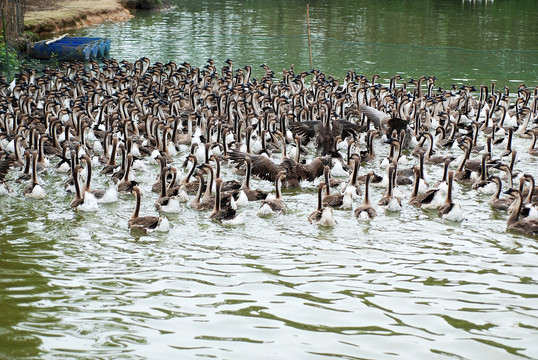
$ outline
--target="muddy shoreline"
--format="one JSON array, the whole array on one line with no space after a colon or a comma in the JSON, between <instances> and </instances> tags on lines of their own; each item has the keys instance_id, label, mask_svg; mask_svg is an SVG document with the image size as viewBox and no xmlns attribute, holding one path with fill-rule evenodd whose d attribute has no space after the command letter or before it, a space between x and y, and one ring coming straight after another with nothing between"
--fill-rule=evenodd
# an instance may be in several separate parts
<instances>
[{"instance_id":1,"label":"muddy shoreline","mask_svg":"<svg viewBox=\"0 0 538 360\"><path fill-rule=\"evenodd\" d=\"M55 33L101 23L107 20L114 21L124 21L134 16L117 0L69 0L65 1L61 0L35 1L28 1L24 18L24 26L25 30L34 33L43 38L50 37Z\"/></svg>"}]
</instances>

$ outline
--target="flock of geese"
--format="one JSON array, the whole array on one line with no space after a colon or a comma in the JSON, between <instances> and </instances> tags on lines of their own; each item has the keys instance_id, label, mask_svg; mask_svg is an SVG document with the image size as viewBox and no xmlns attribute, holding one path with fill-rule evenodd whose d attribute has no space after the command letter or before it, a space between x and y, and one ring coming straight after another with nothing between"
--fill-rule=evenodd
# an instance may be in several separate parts
<instances>
[{"instance_id":1,"label":"flock of geese","mask_svg":"<svg viewBox=\"0 0 538 360\"><path fill-rule=\"evenodd\" d=\"M51 172L65 175L66 195L72 198L69 206L80 211L97 211L101 203L118 201L118 192L132 193L137 201L127 226L144 231L169 230L169 220L161 213L179 213L185 205L209 213L209 218L222 223L241 223L243 217L235 210L249 202L259 202L259 216L286 213L286 203L281 190L317 187L317 208L307 217L310 223L325 226L336 226L333 209L351 210L358 220L374 219L381 208L391 212L402 211L402 201L420 208L438 209L439 217L452 221L463 221L462 208L453 196L454 181L467 190L492 194L488 205L507 213L507 229L530 235L538 235L537 189L532 174L514 172L518 152L526 151L533 156L537 155L538 87L529 88L522 83L513 94L508 87L484 86L436 87L434 76L405 80L398 75L391 78L389 84L378 83L379 75L368 78L350 70L342 82L317 70L295 74L293 65L278 75L265 65L261 65L265 72L260 79L251 78L251 66L235 69L230 59L219 69L210 58L202 69L186 63L154 63L145 57L133 62L103 59L101 64L64 63L55 69L46 68L40 73L33 69L24 70L10 83L0 78L0 195L13 192L13 182L26 184L22 192L27 198L41 199L47 196L44 189ZM160 166L150 187L160 195L154 205L160 216L141 216L142 191L134 173L152 171L147 165L154 161ZM425 167L443 168L443 176L435 186L427 183ZM274 183L275 194L251 187L251 178ZM370 201L370 188L374 186L386 188L385 193L376 205ZM108 189L94 189L95 176L110 179ZM528 148L515 149L513 137L527 138ZM389 152L385 159L375 154L381 149ZM223 178L221 168L225 169L230 179Z\"/></svg>"}]
</instances>

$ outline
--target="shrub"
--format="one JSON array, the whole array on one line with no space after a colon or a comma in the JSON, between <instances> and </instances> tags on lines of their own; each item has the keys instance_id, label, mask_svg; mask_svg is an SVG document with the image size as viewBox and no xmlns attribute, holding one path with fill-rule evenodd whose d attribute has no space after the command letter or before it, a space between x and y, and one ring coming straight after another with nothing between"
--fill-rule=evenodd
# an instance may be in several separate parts
<instances>
[{"instance_id":1,"label":"shrub","mask_svg":"<svg viewBox=\"0 0 538 360\"><path fill-rule=\"evenodd\" d=\"M122 3L126 8L137 9L148 10L160 8L164 6L165 5L165 1L161 0L123 0Z\"/></svg>"},{"instance_id":2,"label":"shrub","mask_svg":"<svg viewBox=\"0 0 538 360\"><path fill-rule=\"evenodd\" d=\"M0 71L3 73L10 69L12 70L18 67L19 63L19 60L16 52L8 47L7 52L7 64L6 61L6 49L4 41L0 42Z\"/></svg>"}]
</instances>

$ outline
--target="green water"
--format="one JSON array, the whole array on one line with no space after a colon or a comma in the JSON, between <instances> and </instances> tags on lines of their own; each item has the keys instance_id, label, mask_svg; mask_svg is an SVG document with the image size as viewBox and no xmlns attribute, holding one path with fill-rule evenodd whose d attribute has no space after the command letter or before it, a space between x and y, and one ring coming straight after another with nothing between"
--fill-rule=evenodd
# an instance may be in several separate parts
<instances>
[{"instance_id":1,"label":"green water","mask_svg":"<svg viewBox=\"0 0 538 360\"><path fill-rule=\"evenodd\" d=\"M47 197L42 201L22 197L25 184L13 184L14 192L0 198L0 359L143 359L192 359L196 358L255 359L538 359L536 303L538 295L538 246L535 238L506 233L506 215L487 206L488 196L456 184L453 195L466 215L462 224L441 221L435 212L411 207L404 198L401 215L378 209L378 217L369 223L358 222L349 211L334 211L338 224L333 230L311 226L306 219L315 207L315 184L309 184L299 191L284 193L288 214L267 219L256 216L257 203L238 210L245 215L245 225L224 227L208 220L208 215L184 205L180 215L168 215L172 227L169 233L144 235L128 231L127 222L134 206L134 197L123 193L116 204L102 205L98 213L73 212L63 184L67 177L52 170L42 178ZM538 1L312 1L310 6L313 66L340 79L351 69L369 76L379 72L383 84L396 73L406 78L435 75L442 86L458 83L508 85L512 90L522 81L530 87L538 85ZM294 64L296 73L310 69L306 25L305 1L184 1L162 11L139 12L128 22L98 26L78 31L77 35L108 36L112 42L111 57L133 61L145 55L153 62L186 61L201 67L211 57L220 67L228 57L234 61L234 68L252 64L258 77L264 63L277 72ZM155 215L156 194L150 191L159 167L147 160L145 171L134 171L144 193L141 213ZM515 138L514 147L519 150L515 171L537 175L538 160L525 152L529 139ZM442 168L432 166L426 170L432 184L441 178ZM103 190L110 183L107 177L95 173L94 188ZM274 185L254 178L252 187L272 192ZM171 163L179 169L189 150L184 147ZM379 160L388 155L387 144L376 143ZM243 180L225 165L222 178ZM373 188L371 201L376 205L385 189ZM377 161L367 168L382 174ZM452 149L451 154L461 156L461 149ZM13 170L10 180L20 174ZM494 148L497 157L503 148Z\"/></svg>"},{"instance_id":2,"label":"green water","mask_svg":"<svg viewBox=\"0 0 538 360\"><path fill-rule=\"evenodd\" d=\"M399 73L406 78L435 75L441 85L448 86L453 83L489 84L493 79L504 85L522 82L535 83L538 77L538 3L532 0L522 1L384 1L371 0L367 1L314 1L310 3L310 17L313 67L341 80L349 69L368 76L378 73L385 79ZM302 71L310 69L308 41L306 23L306 3L302 1L172 1L174 5L165 10L156 12L135 12L136 17L125 23L115 25L107 24L80 32L110 37L112 41L111 56L121 59L135 60L146 55L153 61L167 62L171 60L180 63L186 60L196 66L203 66L209 57L221 65L228 57L238 66L250 65L254 68L265 63L276 72L295 64L296 69Z\"/></svg>"}]
</instances>

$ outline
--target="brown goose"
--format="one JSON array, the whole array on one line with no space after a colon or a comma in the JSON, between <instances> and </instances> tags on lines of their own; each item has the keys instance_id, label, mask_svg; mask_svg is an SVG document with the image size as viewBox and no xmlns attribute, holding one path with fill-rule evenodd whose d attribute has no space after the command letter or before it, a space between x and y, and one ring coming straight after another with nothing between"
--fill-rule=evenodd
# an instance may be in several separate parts
<instances>
[{"instance_id":1,"label":"brown goose","mask_svg":"<svg viewBox=\"0 0 538 360\"><path fill-rule=\"evenodd\" d=\"M356 208L354 213L356 218L363 220L369 220L374 218L377 216L377 212L373 207L370 202L369 196L369 192L370 182L374 172L369 172L366 176L365 185L365 189L363 201L360 206Z\"/></svg>"},{"instance_id":2,"label":"brown goose","mask_svg":"<svg viewBox=\"0 0 538 360\"><path fill-rule=\"evenodd\" d=\"M386 206L388 211L400 211L402 208L400 199L394 196L393 191L394 184L396 175L396 167L394 163L389 165L388 172L388 182L387 189L383 197L379 200L378 205L382 206Z\"/></svg>"},{"instance_id":3,"label":"brown goose","mask_svg":"<svg viewBox=\"0 0 538 360\"><path fill-rule=\"evenodd\" d=\"M138 182L137 182L133 180L129 180L131 167L133 161L133 157L132 153L127 155L127 160L126 169L122 178L116 185L119 192L132 192L133 188L138 185Z\"/></svg>"},{"instance_id":4,"label":"brown goose","mask_svg":"<svg viewBox=\"0 0 538 360\"><path fill-rule=\"evenodd\" d=\"M246 171L245 178L240 190L244 192L248 199L248 201L253 201L264 200L267 196L267 192L262 190L256 189L255 190L250 188L250 179L252 171L252 165L251 160L249 156L246 156L244 162L245 160L245 165Z\"/></svg>"},{"instance_id":5,"label":"brown goose","mask_svg":"<svg viewBox=\"0 0 538 360\"><path fill-rule=\"evenodd\" d=\"M500 198L500 194L502 190L502 179L498 176L490 176L490 180L497 185L497 190L492 196L489 201L490 206L496 209L501 210L507 211L514 201L513 197L505 198Z\"/></svg>"},{"instance_id":6,"label":"brown goose","mask_svg":"<svg viewBox=\"0 0 538 360\"><path fill-rule=\"evenodd\" d=\"M196 170L198 161L196 155L192 154L190 154L187 159L185 163L185 167L187 162L192 162L192 166L187 175L180 181L180 185L184 187L185 191L189 194L192 194L197 192L198 186L199 185L197 180L191 181L191 178L194 174Z\"/></svg>"},{"instance_id":7,"label":"brown goose","mask_svg":"<svg viewBox=\"0 0 538 360\"><path fill-rule=\"evenodd\" d=\"M31 154L29 150L24 151L25 165L23 170L23 173L17 178L16 182L18 183L22 183L28 181L30 181L32 176L31 169L32 159ZM14 163L14 158L11 158L13 163Z\"/></svg>"},{"instance_id":8,"label":"brown goose","mask_svg":"<svg viewBox=\"0 0 538 360\"><path fill-rule=\"evenodd\" d=\"M534 236L538 235L538 219L519 219L520 214L522 206L522 197L521 192L517 189L510 188L505 193L514 197L515 198L514 203L515 206L513 211L510 214L507 220L507 229L510 230Z\"/></svg>"},{"instance_id":9,"label":"brown goose","mask_svg":"<svg viewBox=\"0 0 538 360\"><path fill-rule=\"evenodd\" d=\"M285 157L280 164L276 164L270 159L263 155L248 154L237 151L229 151L230 159L236 163L244 163L247 156L250 158L252 166L251 169L251 174L257 176L262 179L274 182L278 173L282 170L287 174L282 184L284 188L297 188L301 186L300 183L305 180L309 181L313 181L323 174L324 166L332 164L332 160L330 156L316 158L306 165L298 164L293 160Z\"/></svg>"},{"instance_id":10,"label":"brown goose","mask_svg":"<svg viewBox=\"0 0 538 360\"><path fill-rule=\"evenodd\" d=\"M203 177L204 172L200 170L195 172L195 177L197 178L198 182L198 189L195 198L192 200L190 206L197 210L204 211L206 211L211 210L213 206L213 202L203 201L202 200L201 201L204 184L204 175Z\"/></svg>"},{"instance_id":11,"label":"brown goose","mask_svg":"<svg viewBox=\"0 0 538 360\"><path fill-rule=\"evenodd\" d=\"M167 193L168 186L167 181L167 174L171 171L171 167L165 167L161 172L160 176L161 178L161 189L159 197L155 202L155 206L157 210L167 213L180 213L180 205L177 196L169 196Z\"/></svg>"},{"instance_id":12,"label":"brown goose","mask_svg":"<svg viewBox=\"0 0 538 360\"><path fill-rule=\"evenodd\" d=\"M331 187L330 170L329 166L325 166L324 169L324 174L326 186L325 196L324 194L323 199L323 206L330 206L334 208L343 206L343 194L331 194Z\"/></svg>"},{"instance_id":13,"label":"brown goose","mask_svg":"<svg viewBox=\"0 0 538 360\"><path fill-rule=\"evenodd\" d=\"M221 203L221 197L222 179L218 178L215 180L216 184L214 206L212 211L210 215L210 218L220 223L228 223L236 219L237 215L236 210L229 206L223 206Z\"/></svg>"},{"instance_id":14,"label":"brown goose","mask_svg":"<svg viewBox=\"0 0 538 360\"><path fill-rule=\"evenodd\" d=\"M453 202L452 195L453 181L454 175L453 171L448 171L448 188L445 201L439 208L438 213L440 218L452 221L458 221L458 222L463 220L463 216L462 211L460 205Z\"/></svg>"},{"instance_id":15,"label":"brown goose","mask_svg":"<svg viewBox=\"0 0 538 360\"><path fill-rule=\"evenodd\" d=\"M309 215L308 220L311 224L323 226L335 226L337 223L333 216L333 212L332 208L327 206L323 208L322 199L322 194L325 187L325 182L320 182L318 186L318 196L317 209Z\"/></svg>"},{"instance_id":16,"label":"brown goose","mask_svg":"<svg viewBox=\"0 0 538 360\"><path fill-rule=\"evenodd\" d=\"M86 179L85 183L82 188L82 192L83 194L87 193L91 193L99 202L105 202L107 203L117 201L118 197L117 192L115 185L113 185L106 190L91 190L92 169L92 165L90 157L85 154L80 157L85 162L87 171Z\"/></svg>"},{"instance_id":17,"label":"brown goose","mask_svg":"<svg viewBox=\"0 0 538 360\"><path fill-rule=\"evenodd\" d=\"M281 190L282 181L286 176L284 171L280 171L277 177L275 184L275 199L269 199L263 200L261 205L258 211L258 215L262 216L276 213L278 214L282 214L286 212L286 208L284 203L282 199L282 195Z\"/></svg>"},{"instance_id":18,"label":"brown goose","mask_svg":"<svg viewBox=\"0 0 538 360\"><path fill-rule=\"evenodd\" d=\"M70 204L72 208L76 209L81 205L84 203L84 199L82 194L83 194L80 188L79 177L80 171L82 168L80 164L77 164L73 169L72 174L71 174L73 178L75 189L75 196L72 200Z\"/></svg>"},{"instance_id":19,"label":"brown goose","mask_svg":"<svg viewBox=\"0 0 538 360\"><path fill-rule=\"evenodd\" d=\"M475 189L484 189L484 187L490 183L488 171L487 166L487 161L490 157L490 155L486 153L485 152L482 156L482 161L480 177L472 184L472 188Z\"/></svg>"},{"instance_id":20,"label":"brown goose","mask_svg":"<svg viewBox=\"0 0 538 360\"><path fill-rule=\"evenodd\" d=\"M117 169L118 165L116 161L116 156L118 145L118 140L116 136L114 136L112 142L112 148L111 153L104 167L102 168L101 173L110 175L113 174L116 169Z\"/></svg>"},{"instance_id":21,"label":"brown goose","mask_svg":"<svg viewBox=\"0 0 538 360\"><path fill-rule=\"evenodd\" d=\"M37 171L37 150L32 150L32 177L30 182L23 191L25 197L38 199L42 199L46 197L46 193L45 191L38 182Z\"/></svg>"},{"instance_id":22,"label":"brown goose","mask_svg":"<svg viewBox=\"0 0 538 360\"><path fill-rule=\"evenodd\" d=\"M131 217L128 222L129 228L134 229L138 229L145 232L150 232L156 230L165 232L169 231L169 222L166 217L148 216L139 216L140 209L141 205L141 198L142 196L140 188L137 186L132 187L132 192L136 197L136 203L134 211Z\"/></svg>"},{"instance_id":23,"label":"brown goose","mask_svg":"<svg viewBox=\"0 0 538 360\"><path fill-rule=\"evenodd\" d=\"M434 200L435 196L439 189L431 189L422 194L418 194L420 179L420 168L415 165L413 169L415 176L415 180L413 190L411 195L409 199L410 204L418 207L431 208L437 208L440 206Z\"/></svg>"}]
</instances>

